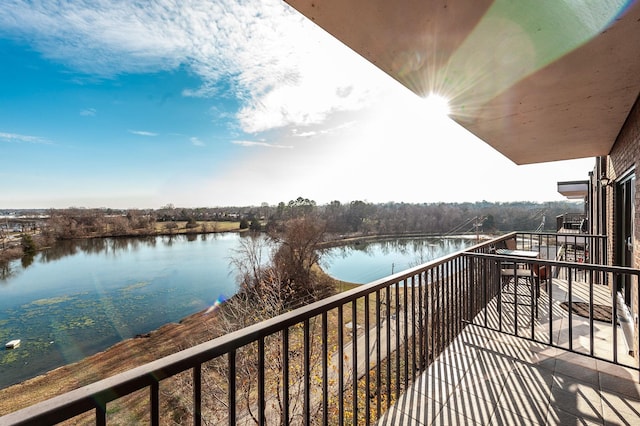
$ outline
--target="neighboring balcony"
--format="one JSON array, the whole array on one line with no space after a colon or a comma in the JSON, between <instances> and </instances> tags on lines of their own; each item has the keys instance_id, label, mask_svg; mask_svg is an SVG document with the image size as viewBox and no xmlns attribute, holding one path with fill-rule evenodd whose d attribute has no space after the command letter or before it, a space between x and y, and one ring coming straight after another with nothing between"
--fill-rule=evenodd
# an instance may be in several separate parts
<instances>
[{"instance_id":1,"label":"neighboring balcony","mask_svg":"<svg viewBox=\"0 0 640 426\"><path fill-rule=\"evenodd\" d=\"M581 234L579 240L570 240L559 234L513 233L315 303L0 418L0 424L44 424L72 419L70 423L232 424L574 424L640 424L640 368L632 352L634 331L623 302L608 290L621 278L637 285L640 270L595 264L596 259L607 259L604 237Z\"/></svg>"}]
</instances>

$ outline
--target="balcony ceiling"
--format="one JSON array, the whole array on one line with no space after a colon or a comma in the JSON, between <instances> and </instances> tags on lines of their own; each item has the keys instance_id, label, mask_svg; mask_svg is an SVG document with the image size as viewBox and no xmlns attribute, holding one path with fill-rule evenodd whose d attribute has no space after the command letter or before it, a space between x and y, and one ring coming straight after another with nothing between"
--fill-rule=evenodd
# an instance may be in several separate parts
<instances>
[{"instance_id":1,"label":"balcony ceiling","mask_svg":"<svg viewBox=\"0 0 640 426\"><path fill-rule=\"evenodd\" d=\"M583 2L552 0L541 2L515 2L508 0L348 0L287 0L293 7L408 88L420 96L437 93L449 99L453 119L517 164L525 164L604 155L608 154L640 90L640 5L636 2L595 0Z\"/></svg>"}]
</instances>

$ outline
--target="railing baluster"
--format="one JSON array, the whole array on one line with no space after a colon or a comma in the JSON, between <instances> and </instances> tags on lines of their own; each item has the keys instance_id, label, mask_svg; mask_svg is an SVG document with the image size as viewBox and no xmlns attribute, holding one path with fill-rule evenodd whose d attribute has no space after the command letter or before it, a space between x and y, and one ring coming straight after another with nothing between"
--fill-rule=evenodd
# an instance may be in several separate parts
<instances>
[{"instance_id":1,"label":"railing baluster","mask_svg":"<svg viewBox=\"0 0 640 426\"><path fill-rule=\"evenodd\" d=\"M438 346L439 318L439 302L440 298L439 293L438 270L437 267L431 270L431 299L432 297L431 305L432 309L431 310L432 314L431 329L430 329L432 341L430 358L432 362L435 360L439 345Z\"/></svg>"},{"instance_id":2,"label":"railing baluster","mask_svg":"<svg viewBox=\"0 0 640 426\"><path fill-rule=\"evenodd\" d=\"M482 277L482 298L483 296L482 306L486 307L483 310L483 318L484 326L486 327L488 323L488 309L486 309L487 304L489 299L488 293L488 288L486 268L486 261L482 261L479 267Z\"/></svg>"},{"instance_id":3,"label":"railing baluster","mask_svg":"<svg viewBox=\"0 0 640 426\"><path fill-rule=\"evenodd\" d=\"M569 346L569 350L573 351L573 309L572 304L573 300L572 283L572 276L575 272L574 268L569 268L568 287L568 326Z\"/></svg>"},{"instance_id":4,"label":"railing baluster","mask_svg":"<svg viewBox=\"0 0 640 426\"><path fill-rule=\"evenodd\" d=\"M386 362L386 393L387 409L389 409L391 405L391 336L391 297L390 286L385 286L386 296Z\"/></svg>"},{"instance_id":5,"label":"railing baluster","mask_svg":"<svg viewBox=\"0 0 640 426\"><path fill-rule=\"evenodd\" d=\"M427 345L429 350L427 352L427 366L430 365L433 360L434 346L435 341L434 334L434 298L434 270L433 268L428 271L429 275L428 283L427 284L426 299L425 303L427 307L426 315L427 321Z\"/></svg>"},{"instance_id":6,"label":"railing baluster","mask_svg":"<svg viewBox=\"0 0 640 426\"><path fill-rule=\"evenodd\" d=\"M454 304L456 319L456 324L455 335L457 336L462 330L462 312L461 305L463 298L460 273L459 272L458 265L459 263L457 258L452 261L452 271L454 275L454 290L455 288L454 297Z\"/></svg>"},{"instance_id":7,"label":"railing baluster","mask_svg":"<svg viewBox=\"0 0 640 426\"><path fill-rule=\"evenodd\" d=\"M260 426L264 426L266 423L266 411L265 407L266 403L265 398L265 341L264 337L260 337L258 341L258 372L257 370L258 376L257 378L258 382L258 396L257 394L258 402L258 421Z\"/></svg>"},{"instance_id":8,"label":"railing baluster","mask_svg":"<svg viewBox=\"0 0 640 426\"><path fill-rule=\"evenodd\" d=\"M228 368L229 372L228 387L228 422L229 426L236 425L236 350L231 350L228 354Z\"/></svg>"},{"instance_id":9,"label":"railing baluster","mask_svg":"<svg viewBox=\"0 0 640 426\"><path fill-rule=\"evenodd\" d=\"M415 381L417 364L416 357L417 356L416 351L416 317L415 302L416 304L415 295L415 286L416 284L415 275L411 277L411 324L412 346L412 382Z\"/></svg>"},{"instance_id":10,"label":"railing baluster","mask_svg":"<svg viewBox=\"0 0 640 426\"><path fill-rule=\"evenodd\" d=\"M358 343L357 316L357 299L352 301L352 326L351 330L352 336L351 340L352 344L352 410L352 420L354 425L357 425L358 402L358 353L357 349Z\"/></svg>"},{"instance_id":11,"label":"railing baluster","mask_svg":"<svg viewBox=\"0 0 640 426\"><path fill-rule=\"evenodd\" d=\"M514 335L518 337L518 278L517 273L518 265L515 261L513 265L514 269L514 276L513 274L514 282Z\"/></svg>"},{"instance_id":12,"label":"railing baluster","mask_svg":"<svg viewBox=\"0 0 640 426\"><path fill-rule=\"evenodd\" d=\"M593 276L590 272L589 277L589 339L590 337L589 349L590 355L593 356L595 348L594 341L594 291Z\"/></svg>"},{"instance_id":13,"label":"railing baluster","mask_svg":"<svg viewBox=\"0 0 640 426\"><path fill-rule=\"evenodd\" d=\"M381 395L382 391L381 368L381 323L382 325L381 316L381 305L382 303L380 290L376 290L376 397L376 415L378 419L381 417Z\"/></svg>"},{"instance_id":14,"label":"railing baluster","mask_svg":"<svg viewBox=\"0 0 640 426\"><path fill-rule=\"evenodd\" d=\"M304 392L304 400L303 404L304 414L304 425L311 425L311 370L310 366L311 362L310 349L310 321L308 318L303 321L303 337L304 341L303 346L304 356L303 354L304 382L303 386Z\"/></svg>"},{"instance_id":15,"label":"railing baluster","mask_svg":"<svg viewBox=\"0 0 640 426\"><path fill-rule=\"evenodd\" d=\"M425 347L426 343L425 338L425 332L426 326L424 320L425 318L423 300L423 292L427 289L424 285L424 274L422 271L418 276L417 304L418 312L418 351L419 361L418 366L420 373L426 368L425 357L426 352Z\"/></svg>"},{"instance_id":16,"label":"railing baluster","mask_svg":"<svg viewBox=\"0 0 640 426\"><path fill-rule=\"evenodd\" d=\"M370 394L371 390L370 381L370 349L371 351L370 342L370 294L366 294L364 297L364 327L365 333L364 337L365 343L365 361L364 359L365 367L365 390L364 394L365 402L365 424L371 424L371 419Z\"/></svg>"},{"instance_id":17,"label":"railing baluster","mask_svg":"<svg viewBox=\"0 0 640 426\"><path fill-rule=\"evenodd\" d=\"M473 320L472 314L473 292L474 287L473 284L473 278L471 269L470 265L473 259L465 257L463 258L464 268L465 269L464 274L466 277L466 285L467 303L465 303L466 313L466 320L471 323Z\"/></svg>"},{"instance_id":18,"label":"railing baluster","mask_svg":"<svg viewBox=\"0 0 640 426\"><path fill-rule=\"evenodd\" d=\"M444 314L443 310L445 309L444 305L443 292L442 278L441 269L441 265L436 266L436 283L437 299L436 314L437 318L436 329L437 334L436 337L436 344L435 351L433 355L434 361L439 354L442 350L443 338L443 333L442 329L444 322Z\"/></svg>"},{"instance_id":19,"label":"railing baluster","mask_svg":"<svg viewBox=\"0 0 640 426\"><path fill-rule=\"evenodd\" d=\"M530 285L530 298L531 306L530 325L530 329L531 339L533 340L535 336L535 322L534 318L537 318L538 314L537 309L537 293L535 287L537 285L533 274L533 264L528 264L530 271L529 275Z\"/></svg>"},{"instance_id":20,"label":"railing baluster","mask_svg":"<svg viewBox=\"0 0 640 426\"><path fill-rule=\"evenodd\" d=\"M160 422L159 419L159 382L155 381L150 385L150 401L151 417L150 421L152 426L158 426Z\"/></svg>"},{"instance_id":21,"label":"railing baluster","mask_svg":"<svg viewBox=\"0 0 640 426\"><path fill-rule=\"evenodd\" d=\"M282 368L283 382L282 386L283 398L283 406L282 410L283 422L286 426L289 422L290 408L289 384L290 380L290 369L289 352L290 340L289 327L282 329Z\"/></svg>"},{"instance_id":22,"label":"railing baluster","mask_svg":"<svg viewBox=\"0 0 640 426\"><path fill-rule=\"evenodd\" d=\"M338 424L343 425L344 423L344 351L344 340L343 333L344 329L343 312L343 305L338 305L338 336L337 334L338 341L338 389Z\"/></svg>"},{"instance_id":23,"label":"railing baluster","mask_svg":"<svg viewBox=\"0 0 640 426\"><path fill-rule=\"evenodd\" d=\"M447 292L447 318L448 316L447 325L447 345L453 341L455 322L456 320L455 315L455 311L453 293L453 280L451 270L451 266L449 262L443 265L445 273L445 277Z\"/></svg>"},{"instance_id":24,"label":"railing baluster","mask_svg":"<svg viewBox=\"0 0 640 426\"><path fill-rule=\"evenodd\" d=\"M395 316L395 339L396 343L395 348L395 358L396 364L395 373L395 379L396 401L400 396L400 375L401 369L400 358L401 348L400 350L401 339L400 341L401 328L400 317L401 319L400 306L399 287L398 282L394 282L395 296L394 310Z\"/></svg>"},{"instance_id":25,"label":"railing baluster","mask_svg":"<svg viewBox=\"0 0 640 426\"><path fill-rule=\"evenodd\" d=\"M636 306L640 307L640 274L635 273L637 274L634 274L635 279L634 288L636 288L637 302L636 300L637 304ZM640 383L640 357L636 357L638 360L638 365L636 366L638 369L638 383ZM638 336L638 348L640 348L640 333L636 333Z\"/></svg>"},{"instance_id":26,"label":"railing baluster","mask_svg":"<svg viewBox=\"0 0 640 426\"><path fill-rule=\"evenodd\" d=\"M409 309L408 304L408 281L406 278L403 282L403 306L404 328L404 336L403 340L404 352L404 389L408 388L409 378L409 332L408 313Z\"/></svg>"},{"instance_id":27,"label":"railing baluster","mask_svg":"<svg viewBox=\"0 0 640 426\"><path fill-rule=\"evenodd\" d=\"M322 355L322 407L323 425L327 425L329 421L328 405L329 401L329 397L328 384L329 380L328 375L328 359L329 355L328 344L328 315L326 311L324 311L321 316L322 350L321 357Z\"/></svg>"},{"instance_id":28,"label":"railing baluster","mask_svg":"<svg viewBox=\"0 0 640 426\"><path fill-rule=\"evenodd\" d=\"M96 401L95 412L95 422L96 426L106 426L106 403L100 402L101 401Z\"/></svg>"},{"instance_id":29,"label":"railing baluster","mask_svg":"<svg viewBox=\"0 0 640 426\"><path fill-rule=\"evenodd\" d=\"M553 343L553 320L554 322L553 313L553 294L552 296L553 290L553 275L550 270L547 274L547 282L548 304L549 331L549 344L552 345Z\"/></svg>"},{"instance_id":30,"label":"railing baluster","mask_svg":"<svg viewBox=\"0 0 640 426\"><path fill-rule=\"evenodd\" d=\"M498 287L497 312L498 314L498 329L501 333L503 330L503 326L502 303L502 284L503 286L502 280L503 280L501 271L502 265L501 260L497 260L497 273L499 282Z\"/></svg>"},{"instance_id":31,"label":"railing baluster","mask_svg":"<svg viewBox=\"0 0 640 426\"><path fill-rule=\"evenodd\" d=\"M194 426L200 426L202 422L202 364L197 364L199 365L194 366L192 371L193 389L193 422Z\"/></svg>"},{"instance_id":32,"label":"railing baluster","mask_svg":"<svg viewBox=\"0 0 640 426\"><path fill-rule=\"evenodd\" d=\"M612 320L612 329L613 337L612 342L613 348L613 357L614 363L617 363L618 346L617 342L618 338L618 330L617 326L618 322L617 309L617 288L613 288L615 289L611 292ZM619 274L613 273L613 283L616 287L620 278Z\"/></svg>"}]
</instances>

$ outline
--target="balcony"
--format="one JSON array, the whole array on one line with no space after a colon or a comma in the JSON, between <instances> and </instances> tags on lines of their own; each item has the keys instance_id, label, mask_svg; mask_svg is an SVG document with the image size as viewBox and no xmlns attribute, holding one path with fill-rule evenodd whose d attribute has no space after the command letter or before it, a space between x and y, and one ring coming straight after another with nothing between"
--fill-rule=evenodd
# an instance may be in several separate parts
<instances>
[{"instance_id":1,"label":"balcony","mask_svg":"<svg viewBox=\"0 0 640 426\"><path fill-rule=\"evenodd\" d=\"M469 249L337 295L54 398L0 418L0 424L47 424L60 422L105 424L109 423L276 424L497 424L638 423L640 419L640 369L624 326L628 318L623 305L608 286L620 279L638 281L640 270L596 264L596 259L607 259L603 237L582 234L579 241L567 241L566 235L513 233ZM514 245L521 252L536 252L536 258L501 254L500 247Z\"/></svg>"}]
</instances>

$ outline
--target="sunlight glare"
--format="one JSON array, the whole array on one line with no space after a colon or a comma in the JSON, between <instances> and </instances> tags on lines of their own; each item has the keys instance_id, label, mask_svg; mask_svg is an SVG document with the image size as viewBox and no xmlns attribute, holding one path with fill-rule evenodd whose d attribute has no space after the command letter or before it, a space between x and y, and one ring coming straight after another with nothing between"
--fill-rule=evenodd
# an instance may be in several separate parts
<instances>
[{"instance_id":1,"label":"sunlight glare","mask_svg":"<svg viewBox=\"0 0 640 426\"><path fill-rule=\"evenodd\" d=\"M451 112L449 101L444 97L434 93L430 93L424 100L425 109L428 115L434 117L439 118L448 117Z\"/></svg>"}]
</instances>

